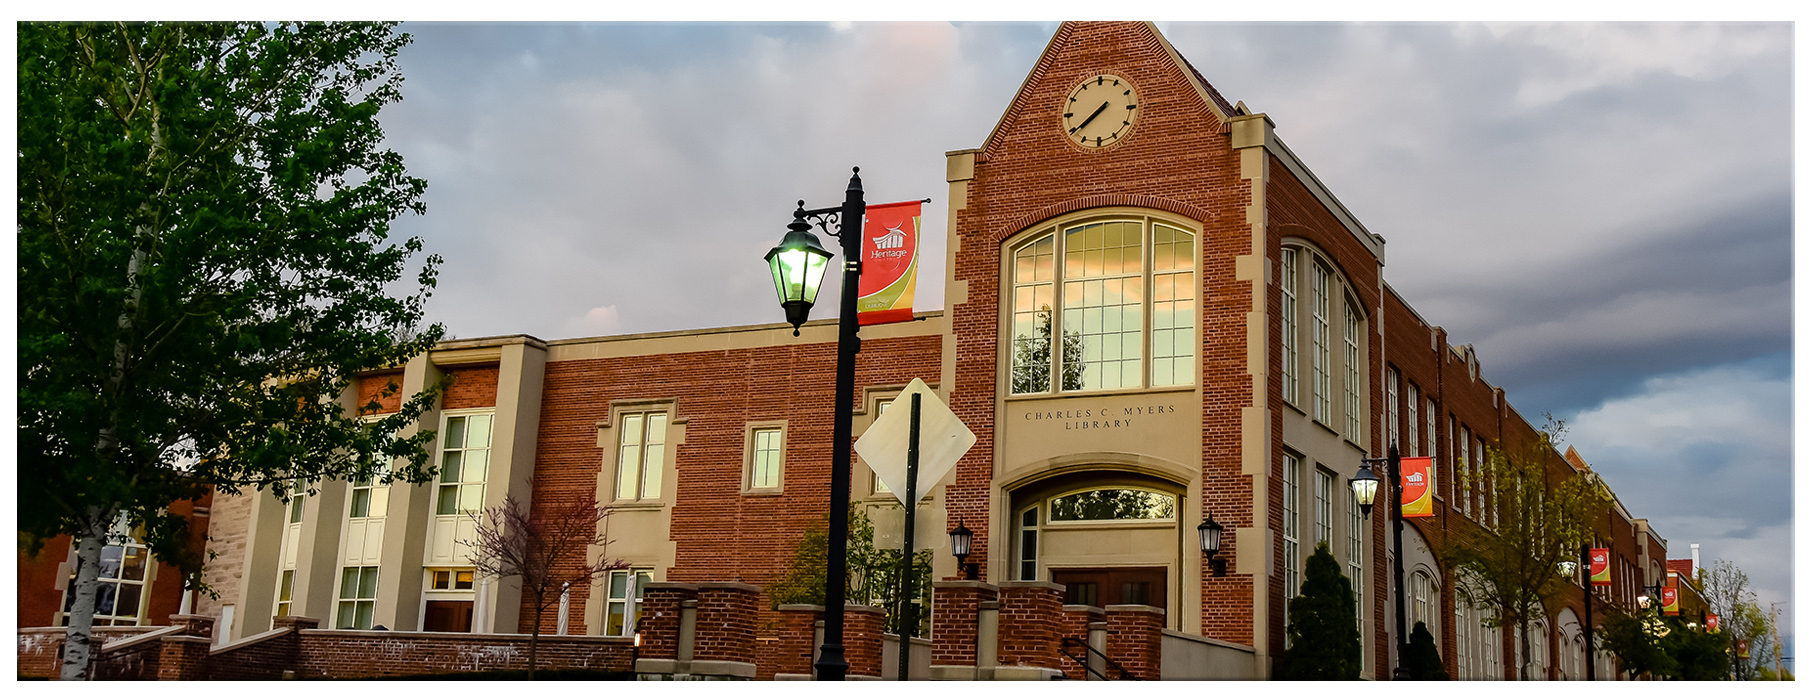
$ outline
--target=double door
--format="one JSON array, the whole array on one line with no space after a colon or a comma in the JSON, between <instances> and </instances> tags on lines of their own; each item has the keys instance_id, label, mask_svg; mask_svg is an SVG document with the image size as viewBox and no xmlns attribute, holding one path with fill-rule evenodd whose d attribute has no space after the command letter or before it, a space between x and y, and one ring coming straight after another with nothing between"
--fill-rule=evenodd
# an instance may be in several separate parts
<instances>
[{"instance_id":1,"label":"double door","mask_svg":"<svg viewBox=\"0 0 1818 700\"><path fill-rule=\"evenodd\" d=\"M1168 606L1167 567L1120 567L1116 568L1052 568L1053 581L1066 587L1063 603L1069 605L1089 605L1102 608L1112 605L1146 605L1166 610Z\"/></svg>"}]
</instances>

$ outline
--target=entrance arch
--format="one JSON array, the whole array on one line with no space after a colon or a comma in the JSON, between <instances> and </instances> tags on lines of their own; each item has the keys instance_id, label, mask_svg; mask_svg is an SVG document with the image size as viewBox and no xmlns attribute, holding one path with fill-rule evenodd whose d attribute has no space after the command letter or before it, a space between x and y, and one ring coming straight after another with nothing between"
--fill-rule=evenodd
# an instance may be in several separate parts
<instances>
[{"instance_id":1,"label":"entrance arch","mask_svg":"<svg viewBox=\"0 0 1818 700\"><path fill-rule=\"evenodd\" d=\"M1061 473L1025 483L1009 490L1010 579L1050 581L1067 586L1064 603L1092 605L1141 604L1165 609L1168 628L1178 629L1182 568L1181 561L1186 485L1165 478L1112 465L1100 465Z\"/></svg>"}]
</instances>

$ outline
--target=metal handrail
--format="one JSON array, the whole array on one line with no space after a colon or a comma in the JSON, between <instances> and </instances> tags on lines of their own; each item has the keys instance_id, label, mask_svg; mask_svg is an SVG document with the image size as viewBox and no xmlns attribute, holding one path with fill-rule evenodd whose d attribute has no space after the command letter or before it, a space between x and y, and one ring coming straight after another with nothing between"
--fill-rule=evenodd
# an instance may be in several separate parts
<instances>
[{"instance_id":1,"label":"metal handrail","mask_svg":"<svg viewBox=\"0 0 1818 700\"><path fill-rule=\"evenodd\" d=\"M1063 637L1061 654L1074 661L1091 674L1098 676L1102 680L1111 680L1106 675L1091 667L1087 662L1087 658L1083 656L1076 657L1066 651L1066 647L1069 643L1078 645L1086 651L1103 659L1109 669L1115 669L1119 675L1119 680L1139 680L1123 666L1099 650L1090 646L1087 642L1075 637Z\"/></svg>"}]
</instances>

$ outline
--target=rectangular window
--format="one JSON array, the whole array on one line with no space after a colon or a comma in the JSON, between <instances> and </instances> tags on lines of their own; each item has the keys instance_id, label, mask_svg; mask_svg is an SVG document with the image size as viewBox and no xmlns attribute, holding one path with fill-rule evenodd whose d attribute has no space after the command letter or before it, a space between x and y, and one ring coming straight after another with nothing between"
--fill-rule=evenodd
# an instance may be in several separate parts
<instances>
[{"instance_id":1,"label":"rectangular window","mask_svg":"<svg viewBox=\"0 0 1818 700\"><path fill-rule=\"evenodd\" d=\"M1363 603L1362 592L1365 586L1363 567L1364 553L1364 536L1367 527L1367 523L1355 498L1345 498L1350 516L1348 536L1348 559L1350 578L1354 593L1358 618L1358 628L1361 634L1364 629L1364 620L1369 615Z\"/></svg>"},{"instance_id":2,"label":"rectangular window","mask_svg":"<svg viewBox=\"0 0 1818 700\"><path fill-rule=\"evenodd\" d=\"M1019 551L1019 580L1026 581L1036 580L1037 572L1037 557L1039 508L1030 508L1024 511L1021 520Z\"/></svg>"},{"instance_id":3,"label":"rectangular window","mask_svg":"<svg viewBox=\"0 0 1818 700\"><path fill-rule=\"evenodd\" d=\"M1387 372L1386 385L1386 405L1387 411L1386 424L1383 428L1385 439L1392 444L1400 444L1399 436L1401 411L1398 395L1399 387L1399 373L1393 368L1389 368Z\"/></svg>"},{"instance_id":4,"label":"rectangular window","mask_svg":"<svg viewBox=\"0 0 1818 700\"><path fill-rule=\"evenodd\" d=\"M446 416L444 423L436 513L441 516L481 510L484 506L484 489L487 478L493 415L488 414Z\"/></svg>"},{"instance_id":5,"label":"rectangular window","mask_svg":"<svg viewBox=\"0 0 1818 700\"><path fill-rule=\"evenodd\" d=\"M1316 264L1312 268L1312 291L1311 308L1313 323L1313 336L1312 415L1313 419L1331 425L1330 358L1329 288L1331 275L1322 267Z\"/></svg>"},{"instance_id":6,"label":"rectangular window","mask_svg":"<svg viewBox=\"0 0 1818 700\"><path fill-rule=\"evenodd\" d=\"M1487 489L1488 483L1484 473L1484 454L1483 443L1481 438L1474 443L1475 452L1474 459L1477 489L1476 505L1478 514L1478 521L1484 521L1486 513L1486 500L1485 493Z\"/></svg>"},{"instance_id":7,"label":"rectangular window","mask_svg":"<svg viewBox=\"0 0 1818 700\"><path fill-rule=\"evenodd\" d=\"M779 427L762 427L752 430L748 437L750 441L747 488L751 490L780 490L783 446L783 429Z\"/></svg>"},{"instance_id":8,"label":"rectangular window","mask_svg":"<svg viewBox=\"0 0 1818 700\"><path fill-rule=\"evenodd\" d=\"M463 591L474 590L474 569L432 569L430 573L430 582L429 591Z\"/></svg>"},{"instance_id":9,"label":"rectangular window","mask_svg":"<svg viewBox=\"0 0 1818 700\"><path fill-rule=\"evenodd\" d=\"M621 416L618 475L616 498L622 500L655 499L661 496L668 412L660 411L645 413L628 413Z\"/></svg>"},{"instance_id":10,"label":"rectangular window","mask_svg":"<svg viewBox=\"0 0 1818 700\"><path fill-rule=\"evenodd\" d=\"M1400 441L1403 456L1413 456L1420 446L1419 419L1419 390L1417 386L1410 382L1407 388L1407 412L1404 439Z\"/></svg>"},{"instance_id":11,"label":"rectangular window","mask_svg":"<svg viewBox=\"0 0 1818 700\"><path fill-rule=\"evenodd\" d=\"M624 569L610 572L608 578L606 619L604 627L606 636L632 636L637 630L637 625L641 612L640 608L645 588L653 578L653 569Z\"/></svg>"},{"instance_id":12,"label":"rectangular window","mask_svg":"<svg viewBox=\"0 0 1818 700\"><path fill-rule=\"evenodd\" d=\"M288 569L281 572L274 615L282 617L291 615L291 605L293 596L294 570Z\"/></svg>"},{"instance_id":13,"label":"rectangular window","mask_svg":"<svg viewBox=\"0 0 1818 700\"><path fill-rule=\"evenodd\" d=\"M372 629L379 567L343 567L337 611L336 629Z\"/></svg>"},{"instance_id":14,"label":"rectangular window","mask_svg":"<svg viewBox=\"0 0 1818 700\"><path fill-rule=\"evenodd\" d=\"M875 494L886 494L890 493L890 488L880 480L874 472L871 479L872 483L872 492ZM893 400L881 400L877 402L876 417L881 418L884 411L892 405Z\"/></svg>"},{"instance_id":15,"label":"rectangular window","mask_svg":"<svg viewBox=\"0 0 1818 700\"><path fill-rule=\"evenodd\" d=\"M1298 545L1300 540L1299 521L1300 514L1299 497L1301 459L1293 455L1285 455L1283 462L1283 532L1285 576L1285 595L1290 600L1298 593L1301 562Z\"/></svg>"},{"instance_id":16,"label":"rectangular window","mask_svg":"<svg viewBox=\"0 0 1818 700\"><path fill-rule=\"evenodd\" d=\"M1054 293L1054 237L1050 235L1023 246L1014 253L1014 282L1012 319L1011 382L1012 394L1043 393L1051 391L1052 336Z\"/></svg>"},{"instance_id":17,"label":"rectangular window","mask_svg":"<svg viewBox=\"0 0 1818 700\"><path fill-rule=\"evenodd\" d=\"M1315 535L1318 542L1327 544L1331 548L1334 544L1332 538L1332 490L1335 479L1334 475L1323 470L1319 470L1316 475L1315 488L1315 506L1314 513L1316 530Z\"/></svg>"},{"instance_id":18,"label":"rectangular window","mask_svg":"<svg viewBox=\"0 0 1818 700\"><path fill-rule=\"evenodd\" d=\"M1143 302L1143 224L1136 222L1102 222L1071 228L1065 232L1062 288L1063 348L1077 341L1078 352L1062 352L1063 389L1115 389L1141 386Z\"/></svg>"},{"instance_id":19,"label":"rectangular window","mask_svg":"<svg viewBox=\"0 0 1818 700\"><path fill-rule=\"evenodd\" d=\"M1297 280L1297 251L1283 248L1281 262L1282 366L1282 399L1290 403L1298 402L1298 353L1297 318L1298 311L1296 294Z\"/></svg>"},{"instance_id":20,"label":"rectangular window","mask_svg":"<svg viewBox=\"0 0 1818 700\"><path fill-rule=\"evenodd\" d=\"M1426 453L1422 456L1438 457L1437 423L1436 419L1437 413L1436 403L1430 398L1426 403Z\"/></svg>"},{"instance_id":21,"label":"rectangular window","mask_svg":"<svg viewBox=\"0 0 1818 700\"><path fill-rule=\"evenodd\" d=\"M1193 283L1194 254L1193 235L1183 230L1156 224L1152 243L1153 295L1151 314L1151 381L1153 386L1170 386L1191 384L1195 375L1192 364L1196 338L1194 332L1194 307L1195 287Z\"/></svg>"},{"instance_id":22,"label":"rectangular window","mask_svg":"<svg viewBox=\"0 0 1818 700\"><path fill-rule=\"evenodd\" d=\"M1345 421L1344 434L1347 439L1356 444L1363 444L1361 425L1362 408L1361 403L1361 360L1360 353L1361 321L1356 311L1348 303L1345 307L1345 323L1344 332L1345 350L1344 399Z\"/></svg>"},{"instance_id":23,"label":"rectangular window","mask_svg":"<svg viewBox=\"0 0 1818 700\"><path fill-rule=\"evenodd\" d=\"M96 590L96 605L93 625L97 626L118 625L138 625L146 590L146 583L151 564L148 549L134 539L118 536L125 528L116 524L112 541L121 543L104 545L101 551L100 572ZM66 585L63 610L64 624L67 624L68 614L73 608L75 593L75 575L73 571ZM72 569L80 564L73 556L71 561Z\"/></svg>"}]
</instances>

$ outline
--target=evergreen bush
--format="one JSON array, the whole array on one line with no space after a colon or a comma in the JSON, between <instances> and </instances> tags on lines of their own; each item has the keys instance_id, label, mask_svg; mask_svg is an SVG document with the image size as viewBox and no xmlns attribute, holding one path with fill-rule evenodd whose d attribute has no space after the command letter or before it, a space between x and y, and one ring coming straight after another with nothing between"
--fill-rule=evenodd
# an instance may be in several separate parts
<instances>
[{"instance_id":1,"label":"evergreen bush","mask_svg":"<svg viewBox=\"0 0 1818 700\"><path fill-rule=\"evenodd\" d=\"M1357 680L1361 671L1361 640L1357 625L1357 611L1352 586L1325 543L1321 542L1306 563L1306 578L1298 595L1289 602L1288 648L1283 661L1281 677L1292 680Z\"/></svg>"}]
</instances>

